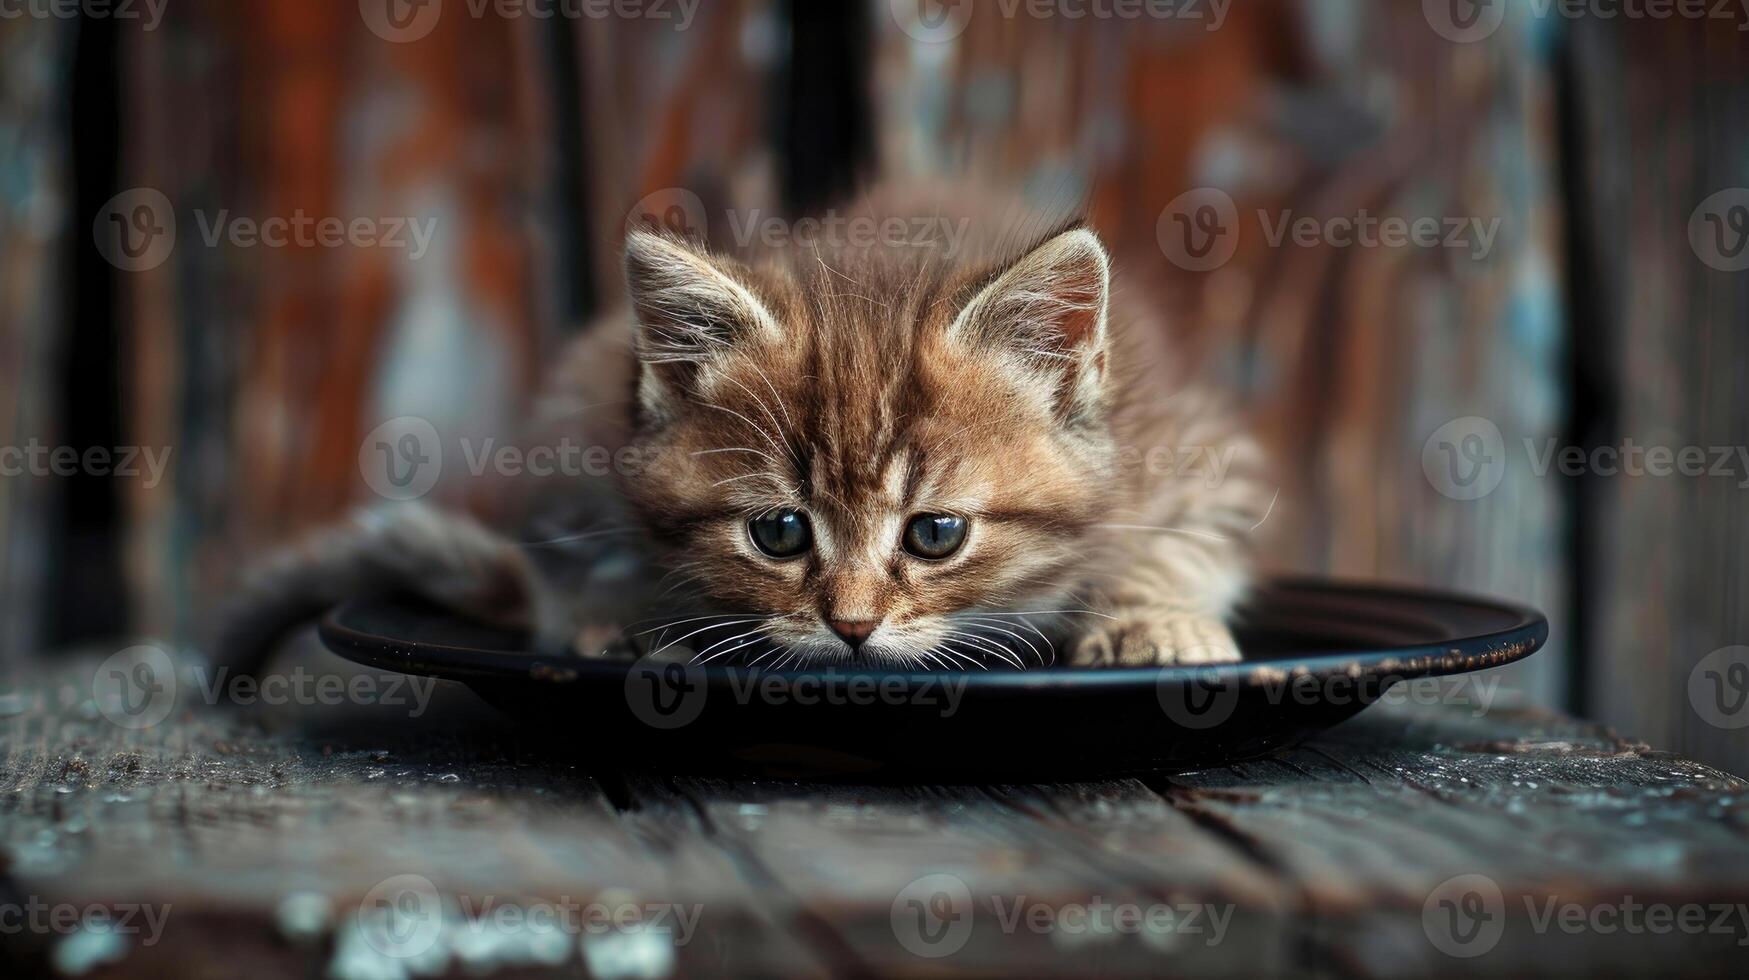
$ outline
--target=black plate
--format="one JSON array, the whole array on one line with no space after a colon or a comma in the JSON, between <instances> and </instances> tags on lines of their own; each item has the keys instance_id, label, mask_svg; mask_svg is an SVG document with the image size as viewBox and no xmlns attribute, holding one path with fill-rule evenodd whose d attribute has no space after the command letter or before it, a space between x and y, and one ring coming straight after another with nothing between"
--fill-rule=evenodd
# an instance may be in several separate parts
<instances>
[{"instance_id":1,"label":"black plate","mask_svg":"<svg viewBox=\"0 0 1749 980\"><path fill-rule=\"evenodd\" d=\"M1496 601L1424 590L1287 578L1265 584L1243 611L1236 630L1245 661L1202 667L898 672L843 670L774 671L679 662L565 659L531 652L521 637L468 622L409 600L362 602L339 607L320 626L324 644L351 660L378 668L458 680L518 719L548 726L552 736L603 766L677 772L981 781L1083 779L1146 771L1186 771L1267 753L1349 718L1402 680L1467 672L1517 661L1546 641L1547 620L1534 610Z\"/></svg>"}]
</instances>

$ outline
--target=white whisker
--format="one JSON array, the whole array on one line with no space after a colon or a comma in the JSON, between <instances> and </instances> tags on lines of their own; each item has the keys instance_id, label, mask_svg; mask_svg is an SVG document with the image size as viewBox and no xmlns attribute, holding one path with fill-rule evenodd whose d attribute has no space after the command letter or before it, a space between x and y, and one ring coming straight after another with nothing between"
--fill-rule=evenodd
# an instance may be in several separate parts
<instances>
[{"instance_id":1,"label":"white whisker","mask_svg":"<svg viewBox=\"0 0 1749 980\"><path fill-rule=\"evenodd\" d=\"M1153 531L1182 534L1217 541L1225 542L1231 540L1224 536L1204 531L1184 528L1123 524L1097 524L1093 526L1103 529Z\"/></svg>"},{"instance_id":2,"label":"white whisker","mask_svg":"<svg viewBox=\"0 0 1749 980\"><path fill-rule=\"evenodd\" d=\"M1058 609L1056 610L1029 610L1022 612L979 612L979 616L1018 617L1033 615L1059 615L1082 614L1097 616L1109 619L1115 619L1116 617L1089 609Z\"/></svg>"},{"instance_id":3,"label":"white whisker","mask_svg":"<svg viewBox=\"0 0 1749 980\"><path fill-rule=\"evenodd\" d=\"M767 431L738 411L708 402L694 399L696 404L735 416L768 442L772 449L780 453L789 453L788 449L782 445Z\"/></svg>"},{"instance_id":4,"label":"white whisker","mask_svg":"<svg viewBox=\"0 0 1749 980\"><path fill-rule=\"evenodd\" d=\"M1024 665L1017 656L993 640L960 630L949 631L949 636L955 639L972 644L976 647L981 647L994 656L1019 669L1024 669Z\"/></svg>"},{"instance_id":5,"label":"white whisker","mask_svg":"<svg viewBox=\"0 0 1749 980\"><path fill-rule=\"evenodd\" d=\"M791 489L784 483L778 475L767 472L760 471L735 476L723 479L712 484L713 488L747 479L758 478L768 479L776 482L781 489L787 492Z\"/></svg>"},{"instance_id":6,"label":"white whisker","mask_svg":"<svg viewBox=\"0 0 1749 980\"><path fill-rule=\"evenodd\" d=\"M796 429L793 419L789 415L782 398L768 376L758 364L749 359L748 364L757 373L773 396L773 399L791 431Z\"/></svg>"},{"instance_id":7,"label":"white whisker","mask_svg":"<svg viewBox=\"0 0 1749 980\"><path fill-rule=\"evenodd\" d=\"M1281 493L1281 488L1278 487L1267 508L1265 513L1249 530L1253 532L1257 530L1272 514Z\"/></svg>"},{"instance_id":8,"label":"white whisker","mask_svg":"<svg viewBox=\"0 0 1749 980\"><path fill-rule=\"evenodd\" d=\"M759 619L746 619L724 623L707 625L682 636L652 651L648 656L654 656L691 637L715 629L727 628L736 625L741 625L763 621Z\"/></svg>"},{"instance_id":9,"label":"white whisker","mask_svg":"<svg viewBox=\"0 0 1749 980\"><path fill-rule=\"evenodd\" d=\"M935 647L928 650L922 651L917 655L920 663L925 659L944 669L949 669L947 664L935 655Z\"/></svg>"},{"instance_id":10,"label":"white whisker","mask_svg":"<svg viewBox=\"0 0 1749 980\"><path fill-rule=\"evenodd\" d=\"M768 621L753 629L717 642L700 651L694 656L693 663L702 664L734 652L758 641L759 635L773 627L775 623ZM744 640L744 642L713 654L709 651L738 640Z\"/></svg>"},{"instance_id":11,"label":"white whisker","mask_svg":"<svg viewBox=\"0 0 1749 980\"><path fill-rule=\"evenodd\" d=\"M959 659L964 659L970 664L982 670L988 670L988 666L984 664L977 657L967 656L963 654L953 653L952 655ZM960 642L952 639L947 639L943 641L944 648ZM979 652L974 648L970 648L974 653Z\"/></svg>"},{"instance_id":12,"label":"white whisker","mask_svg":"<svg viewBox=\"0 0 1749 980\"><path fill-rule=\"evenodd\" d=\"M1029 648L1038 659L1038 662L1042 665L1045 659L1044 654L1031 641L1021 634L1005 628L1004 626L985 623L974 626L973 628L990 629L998 631L1019 640Z\"/></svg>"},{"instance_id":13,"label":"white whisker","mask_svg":"<svg viewBox=\"0 0 1749 980\"><path fill-rule=\"evenodd\" d=\"M560 536L548 539L519 542L523 546L532 548L545 547L616 534L642 533L642 529L634 528L617 528L592 531Z\"/></svg>"},{"instance_id":14,"label":"white whisker","mask_svg":"<svg viewBox=\"0 0 1749 980\"><path fill-rule=\"evenodd\" d=\"M782 461L763 451L746 447L724 447L713 449L694 451L688 455L695 457L699 456L730 452L740 452L758 455L774 463L781 465Z\"/></svg>"},{"instance_id":15,"label":"white whisker","mask_svg":"<svg viewBox=\"0 0 1749 980\"><path fill-rule=\"evenodd\" d=\"M779 432L785 432L784 426L779 423L776 416L760 397L734 377L727 377L726 379L747 394L759 408L771 425L773 429ZM784 448L800 474L802 468L800 459L786 437L783 441Z\"/></svg>"},{"instance_id":16,"label":"white whisker","mask_svg":"<svg viewBox=\"0 0 1749 980\"><path fill-rule=\"evenodd\" d=\"M689 623L702 621L708 619L722 619L748 615L744 613L730 613L726 614L717 614L701 615L663 624L663 625L640 631L632 635L640 636L659 630L664 630Z\"/></svg>"}]
</instances>

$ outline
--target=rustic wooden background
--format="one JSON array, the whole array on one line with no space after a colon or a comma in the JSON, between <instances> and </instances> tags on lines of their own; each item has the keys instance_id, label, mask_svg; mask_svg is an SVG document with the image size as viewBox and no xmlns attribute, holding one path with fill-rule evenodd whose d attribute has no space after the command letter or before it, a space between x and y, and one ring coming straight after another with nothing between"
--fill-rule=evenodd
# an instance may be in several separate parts
<instances>
[{"instance_id":1,"label":"rustic wooden background","mask_svg":"<svg viewBox=\"0 0 1749 980\"><path fill-rule=\"evenodd\" d=\"M384 418L418 413L447 431L502 431L523 412L544 358L617 294L616 251L629 209L648 195L682 187L716 208L794 215L884 176L951 175L1043 193L1082 193L1122 264L1169 306L1197 363L1241 392L1280 464L1281 503L1262 531L1272 566L1465 587L1534 602L1553 619L1551 648L1509 673L1522 699L1570 708L1725 768L1749 771L1749 730L1713 727L1690 705L1689 673L1713 649L1749 642L1744 473L1722 479L1537 475L1523 444L1733 446L1749 443L1749 275L1709 268L1688 244L1690 214L1715 191L1749 184L1749 39L1738 22L1540 17L1518 4L1485 40L1456 43L1433 29L1424 3L1251 0L1194 19L1120 20L1008 17L988 1L948 7L949 37L913 29L906 3L712 0L683 31L674 20L477 16L455 1L421 40L392 44L368 30L355 3L189 0L168 5L161 25L23 18L0 25L0 441L172 447L170 478L152 489L137 481L0 479L0 660L119 629L183 636L253 548L334 516L368 494L355 464L360 438ZM432 251L416 263L389 249L205 247L192 214L436 217ZM1272 247L1249 215L1498 218L1498 238L1485 258L1442 248ZM171 260L149 272L114 271L94 252L91 222L112 193L154 187L172 200L184 224ZM1475 415L1502 430L1510 462L1498 490L1477 501L1448 499L1422 474L1423 445L1442 424ZM1243 219L1233 260L1210 272L1180 270L1161 249L1155 225L1169 201L1203 186L1230 193Z\"/></svg>"}]
</instances>

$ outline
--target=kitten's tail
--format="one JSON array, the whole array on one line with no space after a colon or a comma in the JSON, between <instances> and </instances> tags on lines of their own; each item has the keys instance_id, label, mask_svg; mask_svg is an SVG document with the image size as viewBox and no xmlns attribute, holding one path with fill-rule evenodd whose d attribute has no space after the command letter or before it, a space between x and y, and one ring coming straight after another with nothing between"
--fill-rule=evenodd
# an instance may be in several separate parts
<instances>
[{"instance_id":1,"label":"kitten's tail","mask_svg":"<svg viewBox=\"0 0 1749 980\"><path fill-rule=\"evenodd\" d=\"M342 523L318 531L292 545L280 549L245 574L240 590L219 611L209 649L217 662L241 673L257 673L286 634L343 601L395 593L411 594L506 625L527 626L532 619L538 594L534 568L518 545L464 514L442 511L419 502L362 508Z\"/></svg>"}]
</instances>

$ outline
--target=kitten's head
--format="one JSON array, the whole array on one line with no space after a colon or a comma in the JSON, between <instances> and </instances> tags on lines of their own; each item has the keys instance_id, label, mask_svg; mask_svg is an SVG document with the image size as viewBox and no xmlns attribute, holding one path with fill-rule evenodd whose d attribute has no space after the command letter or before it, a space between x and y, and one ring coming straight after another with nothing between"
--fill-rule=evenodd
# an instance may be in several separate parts
<instances>
[{"instance_id":1,"label":"kitten's head","mask_svg":"<svg viewBox=\"0 0 1749 980\"><path fill-rule=\"evenodd\" d=\"M967 267L924 248L846 252L800 251L763 265L743 265L669 238L637 232L628 240L626 264L637 321L639 434L657 462L626 479L626 492L654 534L671 548L673 570L727 610L746 612L747 643L770 641L811 658L925 666L950 662L949 652L979 657L1013 620L971 618L982 613L1035 610L1051 605L1087 527L1103 517L1114 483L1107 415L1109 266L1105 251L1091 232L1075 226L1002 258Z\"/></svg>"}]
</instances>

